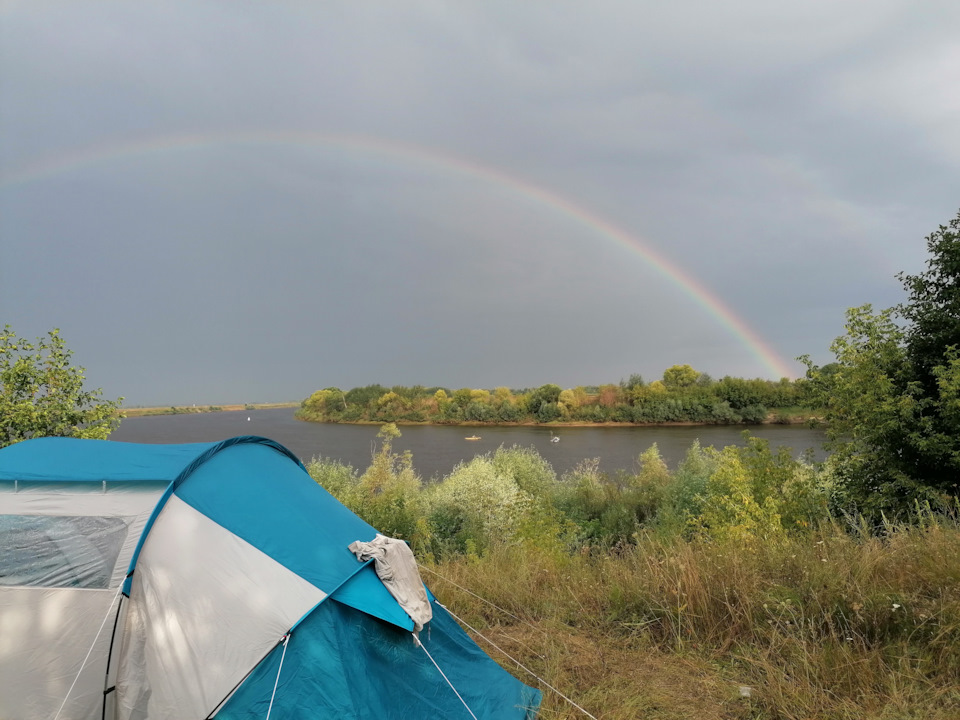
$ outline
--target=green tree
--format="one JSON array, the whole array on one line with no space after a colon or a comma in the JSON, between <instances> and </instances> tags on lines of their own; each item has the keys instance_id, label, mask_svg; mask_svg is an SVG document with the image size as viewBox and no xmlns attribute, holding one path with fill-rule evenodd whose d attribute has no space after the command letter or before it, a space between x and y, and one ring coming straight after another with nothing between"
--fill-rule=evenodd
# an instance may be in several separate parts
<instances>
[{"instance_id":1,"label":"green tree","mask_svg":"<svg viewBox=\"0 0 960 720\"><path fill-rule=\"evenodd\" d=\"M683 365L674 365L664 371L663 378L663 384L670 390L686 388L692 386L696 383L700 373L687 364Z\"/></svg>"},{"instance_id":2,"label":"green tree","mask_svg":"<svg viewBox=\"0 0 960 720\"><path fill-rule=\"evenodd\" d=\"M344 393L337 387L329 387L315 392L301 403L301 410L309 417L323 419L338 415L347 409Z\"/></svg>"},{"instance_id":3,"label":"green tree","mask_svg":"<svg viewBox=\"0 0 960 720\"><path fill-rule=\"evenodd\" d=\"M815 372L811 372L809 368L813 366L808 362L808 370L804 377L797 380L797 394L799 403L809 408L820 408L823 398L828 396L829 388L833 381L834 377L840 368L839 364L834 362L815 368Z\"/></svg>"},{"instance_id":4,"label":"green tree","mask_svg":"<svg viewBox=\"0 0 960 720\"><path fill-rule=\"evenodd\" d=\"M390 423L398 420L405 419L410 412L412 403L409 399L404 397L393 390L391 390L378 398L376 415L377 419Z\"/></svg>"},{"instance_id":5,"label":"green tree","mask_svg":"<svg viewBox=\"0 0 960 720\"><path fill-rule=\"evenodd\" d=\"M570 389L562 390L558 397L558 401L567 411L571 411L580 406L580 400L574 390Z\"/></svg>"},{"instance_id":6,"label":"green tree","mask_svg":"<svg viewBox=\"0 0 960 720\"><path fill-rule=\"evenodd\" d=\"M837 460L840 501L877 519L881 512L891 516L905 512L917 501L940 500L960 494L960 275L960 213L957 218L927 238L928 270L918 275L899 275L909 296L906 303L874 314L869 304L848 311L845 335L836 339L831 347L838 362L829 370L814 367L807 358L809 387L826 410L826 418Z\"/></svg>"},{"instance_id":7,"label":"green tree","mask_svg":"<svg viewBox=\"0 0 960 720\"><path fill-rule=\"evenodd\" d=\"M447 415L449 409L452 403L444 389L437 389L434 395L434 400L436 404L438 415L440 419L444 419Z\"/></svg>"},{"instance_id":8,"label":"green tree","mask_svg":"<svg viewBox=\"0 0 960 720\"><path fill-rule=\"evenodd\" d=\"M376 407L376 402L381 396L389 391L389 389L379 384L375 384L367 386L354 388L348 391L345 395L345 403L349 405L368 410Z\"/></svg>"},{"instance_id":9,"label":"green tree","mask_svg":"<svg viewBox=\"0 0 960 720\"><path fill-rule=\"evenodd\" d=\"M922 383L926 395L935 394L939 385L938 368L944 365L949 348L960 347L960 212L957 217L926 238L928 254L927 270L916 275L901 273L897 276L908 293L908 301L896 307L897 312L907 323L905 339L906 351L915 379Z\"/></svg>"},{"instance_id":10,"label":"green tree","mask_svg":"<svg viewBox=\"0 0 960 720\"><path fill-rule=\"evenodd\" d=\"M838 493L834 499L842 509L860 511L876 519L882 513L897 513L909 508L910 502L923 494L923 483L903 453L914 456L911 438L919 428L922 407L930 406L930 398L924 398L921 388L911 380L904 345L903 331L896 322L893 308L874 314L870 304L848 310L845 335L837 338L831 346L839 367L828 380L805 357L813 387L820 389L819 405L824 408L831 450L835 453L838 466Z\"/></svg>"},{"instance_id":11,"label":"green tree","mask_svg":"<svg viewBox=\"0 0 960 720\"><path fill-rule=\"evenodd\" d=\"M767 382L760 380L750 380L726 376L716 383L712 388L713 394L721 400L729 403L732 408L738 409L753 405L767 403Z\"/></svg>"},{"instance_id":12,"label":"green tree","mask_svg":"<svg viewBox=\"0 0 960 720\"><path fill-rule=\"evenodd\" d=\"M123 398L103 400L101 389L84 390L84 368L71 365L72 351L68 349L57 328L33 342L18 337L9 325L5 325L0 333L0 448L33 437L58 436L105 439L120 422L119 408Z\"/></svg>"},{"instance_id":13,"label":"green tree","mask_svg":"<svg viewBox=\"0 0 960 720\"><path fill-rule=\"evenodd\" d=\"M545 384L536 389L531 392L528 407L530 412L545 422L554 419L560 413L556 406L562 391L560 387L554 384Z\"/></svg>"},{"instance_id":14,"label":"green tree","mask_svg":"<svg viewBox=\"0 0 960 720\"><path fill-rule=\"evenodd\" d=\"M452 397L454 404L461 408L465 408L472 400L472 394L473 390L469 388L461 388L453 392Z\"/></svg>"}]
</instances>

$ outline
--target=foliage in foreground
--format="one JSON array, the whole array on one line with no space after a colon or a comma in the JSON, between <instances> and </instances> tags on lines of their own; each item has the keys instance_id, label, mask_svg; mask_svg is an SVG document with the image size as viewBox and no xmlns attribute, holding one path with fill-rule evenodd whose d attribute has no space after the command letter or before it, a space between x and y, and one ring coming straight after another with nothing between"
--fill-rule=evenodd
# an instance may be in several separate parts
<instances>
[{"instance_id":1,"label":"foliage in foreground","mask_svg":"<svg viewBox=\"0 0 960 720\"><path fill-rule=\"evenodd\" d=\"M591 460L559 478L536 450L512 446L461 464L446 478L424 485L414 473L410 456L391 452L396 427L385 426L371 466L366 472L320 458L307 467L314 478L383 532L408 539L417 554L432 590L460 617L488 639L475 635L494 657L502 658L494 643L600 718L619 718L953 718L960 712L960 508L916 508L912 524L886 524L880 531L853 518L829 515L836 491L836 469L831 463L816 466L750 438L744 447L692 448L673 472L666 467L654 446L641 454L634 472L608 477ZM583 717L556 695L545 693L544 717ZM503 665L530 683L537 682L506 660ZM482 594L494 608L456 586ZM752 687L750 698L739 697L740 686Z\"/></svg>"},{"instance_id":2,"label":"foliage in foreground","mask_svg":"<svg viewBox=\"0 0 960 720\"><path fill-rule=\"evenodd\" d=\"M70 365L72 353L56 328L33 343L17 336L8 324L0 332L0 447L33 437L56 436L105 439L121 420L118 411L122 398L111 400L102 399L102 390L84 390L84 368Z\"/></svg>"},{"instance_id":3,"label":"foliage in foreground","mask_svg":"<svg viewBox=\"0 0 960 720\"><path fill-rule=\"evenodd\" d=\"M719 449L694 444L673 473L666 467L655 444L638 456L635 473L620 473L611 478L598 470L598 460L587 460L559 478L549 463L532 448L506 447L459 464L447 477L424 485L413 469L411 455L392 452L392 440L400 434L395 425L387 423L378 433L381 443L365 473L333 460L315 459L306 467L316 481L382 532L408 540L417 552L437 558L462 553L481 555L490 546L531 542L570 551L585 548L611 548L633 542L637 532L644 529L681 537L770 541L809 528L826 519L834 486L831 464L817 466L794 458L786 447L773 452L766 441L748 436L745 446Z\"/></svg>"}]
</instances>

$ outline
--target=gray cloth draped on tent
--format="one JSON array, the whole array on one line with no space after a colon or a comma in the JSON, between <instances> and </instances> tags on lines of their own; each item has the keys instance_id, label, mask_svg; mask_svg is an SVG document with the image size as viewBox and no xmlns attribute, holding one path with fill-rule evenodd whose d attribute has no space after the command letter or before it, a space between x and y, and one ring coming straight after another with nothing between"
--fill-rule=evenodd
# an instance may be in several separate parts
<instances>
[{"instance_id":1,"label":"gray cloth draped on tent","mask_svg":"<svg viewBox=\"0 0 960 720\"><path fill-rule=\"evenodd\" d=\"M376 573L390 593L415 623L415 632L419 633L432 618L433 614L413 553L405 542L377 533L375 539L369 542L355 541L348 547L361 561L374 560Z\"/></svg>"}]
</instances>

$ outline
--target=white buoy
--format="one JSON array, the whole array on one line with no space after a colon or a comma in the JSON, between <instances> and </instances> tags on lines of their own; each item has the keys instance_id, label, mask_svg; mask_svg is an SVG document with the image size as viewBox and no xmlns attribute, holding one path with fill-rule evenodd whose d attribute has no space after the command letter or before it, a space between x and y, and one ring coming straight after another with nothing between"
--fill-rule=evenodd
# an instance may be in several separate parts
<instances>
[{"instance_id":1,"label":"white buoy","mask_svg":"<svg viewBox=\"0 0 960 720\"><path fill-rule=\"evenodd\" d=\"M249 422L251 419L248 415L247 421Z\"/></svg>"}]
</instances>

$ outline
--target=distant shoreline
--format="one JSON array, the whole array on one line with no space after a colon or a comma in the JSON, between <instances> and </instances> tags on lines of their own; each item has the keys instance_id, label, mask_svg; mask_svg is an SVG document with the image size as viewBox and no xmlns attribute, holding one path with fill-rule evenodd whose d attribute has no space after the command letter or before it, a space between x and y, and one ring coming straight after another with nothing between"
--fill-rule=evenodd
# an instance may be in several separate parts
<instances>
[{"instance_id":1,"label":"distant shoreline","mask_svg":"<svg viewBox=\"0 0 960 720\"><path fill-rule=\"evenodd\" d=\"M122 408L118 413L126 418L149 416L187 414L198 414L216 412L232 412L236 411L284 408L295 408L300 406L300 402L281 402L279 403L258 403L215 405L193 405Z\"/></svg>"}]
</instances>

